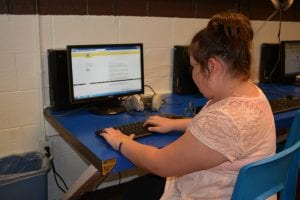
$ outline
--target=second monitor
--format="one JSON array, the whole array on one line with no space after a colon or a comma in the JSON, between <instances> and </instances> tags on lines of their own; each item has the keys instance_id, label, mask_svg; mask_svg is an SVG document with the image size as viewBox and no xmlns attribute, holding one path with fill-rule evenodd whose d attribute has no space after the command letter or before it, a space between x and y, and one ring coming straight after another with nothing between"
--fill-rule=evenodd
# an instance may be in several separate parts
<instances>
[{"instance_id":1,"label":"second monitor","mask_svg":"<svg viewBox=\"0 0 300 200\"><path fill-rule=\"evenodd\" d=\"M264 43L261 45L260 64L259 77L259 81L263 83L277 83L294 84L298 84L296 78L300 73L300 41L290 40L292 41L281 41L281 44L275 43Z\"/></svg>"}]
</instances>

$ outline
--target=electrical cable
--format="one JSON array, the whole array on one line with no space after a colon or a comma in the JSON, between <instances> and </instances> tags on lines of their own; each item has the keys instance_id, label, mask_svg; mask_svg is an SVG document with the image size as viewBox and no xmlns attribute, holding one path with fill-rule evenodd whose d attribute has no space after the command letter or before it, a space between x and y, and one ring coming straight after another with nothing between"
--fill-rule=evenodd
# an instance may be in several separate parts
<instances>
[{"instance_id":1,"label":"electrical cable","mask_svg":"<svg viewBox=\"0 0 300 200\"><path fill-rule=\"evenodd\" d=\"M154 89L149 85L144 85L144 86L149 88L153 93L155 96L156 93Z\"/></svg>"},{"instance_id":2,"label":"electrical cable","mask_svg":"<svg viewBox=\"0 0 300 200\"><path fill-rule=\"evenodd\" d=\"M118 173L119 185L121 184L122 175L121 177L121 172Z\"/></svg>"},{"instance_id":3,"label":"electrical cable","mask_svg":"<svg viewBox=\"0 0 300 200\"><path fill-rule=\"evenodd\" d=\"M149 88L153 93L155 96L157 94L153 88L149 85L144 85L144 86ZM162 99L162 103L163 101L162 105L166 104L167 103L165 99Z\"/></svg>"},{"instance_id":4,"label":"electrical cable","mask_svg":"<svg viewBox=\"0 0 300 200\"><path fill-rule=\"evenodd\" d=\"M236 6L236 10L240 13L241 13L242 1L243 0L236 0L236 4L235 2Z\"/></svg>"},{"instance_id":5,"label":"electrical cable","mask_svg":"<svg viewBox=\"0 0 300 200\"><path fill-rule=\"evenodd\" d=\"M264 27L266 23L270 21L277 13L279 10L275 10L264 22L264 23L262 24L254 31L254 35L258 32Z\"/></svg>"},{"instance_id":6,"label":"electrical cable","mask_svg":"<svg viewBox=\"0 0 300 200\"><path fill-rule=\"evenodd\" d=\"M265 79L269 79L270 83L272 83L272 76L275 71L275 70L279 64L280 60L280 55L281 47L280 43L281 41L280 37L281 31L282 13L282 8L277 8L264 22L264 23L259 26L254 32L254 35L258 34L256 33L258 32L264 27L266 23L270 21L278 12L279 11L280 18L279 23L278 39L279 47L278 59L277 59L275 64L274 64L273 68L268 77L265 77Z\"/></svg>"},{"instance_id":7,"label":"electrical cable","mask_svg":"<svg viewBox=\"0 0 300 200\"><path fill-rule=\"evenodd\" d=\"M278 66L280 62L281 58L281 44L280 46L281 40L281 32L282 16L282 9L279 9L279 26L278 35L277 33L279 47L278 50L278 57L276 62L271 72L270 73L269 77L270 79L270 83L272 83L272 76L275 71L275 70Z\"/></svg>"},{"instance_id":8,"label":"electrical cable","mask_svg":"<svg viewBox=\"0 0 300 200\"><path fill-rule=\"evenodd\" d=\"M46 151L45 155L49 158L51 166L53 173L54 179L56 184L61 191L65 193L68 189L68 188L64 180L56 170L55 167L52 155L51 154L50 147L45 147L45 153ZM57 178L58 176L60 180L63 184L65 188L62 188L58 182Z\"/></svg>"},{"instance_id":9,"label":"electrical cable","mask_svg":"<svg viewBox=\"0 0 300 200\"><path fill-rule=\"evenodd\" d=\"M68 188L64 180L56 170L55 167L53 160L51 160L51 165L53 172L54 177L56 184L61 191L65 193L67 193L65 192L69 189ZM61 188L63 187L58 183L57 176L63 184L65 188Z\"/></svg>"}]
</instances>

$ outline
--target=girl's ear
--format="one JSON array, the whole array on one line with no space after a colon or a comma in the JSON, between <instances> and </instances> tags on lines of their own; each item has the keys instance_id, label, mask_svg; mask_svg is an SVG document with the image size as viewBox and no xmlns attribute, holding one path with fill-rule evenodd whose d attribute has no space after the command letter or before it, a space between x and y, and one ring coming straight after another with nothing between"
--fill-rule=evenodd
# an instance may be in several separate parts
<instances>
[{"instance_id":1,"label":"girl's ear","mask_svg":"<svg viewBox=\"0 0 300 200\"><path fill-rule=\"evenodd\" d=\"M214 58L209 58L208 61L208 69L210 73L214 71L217 64L217 60Z\"/></svg>"},{"instance_id":2,"label":"girl's ear","mask_svg":"<svg viewBox=\"0 0 300 200\"><path fill-rule=\"evenodd\" d=\"M209 72L210 76L218 77L223 74L224 74L225 71L224 64L221 59L215 58L217 57L213 57L208 59L208 64L207 68Z\"/></svg>"}]
</instances>

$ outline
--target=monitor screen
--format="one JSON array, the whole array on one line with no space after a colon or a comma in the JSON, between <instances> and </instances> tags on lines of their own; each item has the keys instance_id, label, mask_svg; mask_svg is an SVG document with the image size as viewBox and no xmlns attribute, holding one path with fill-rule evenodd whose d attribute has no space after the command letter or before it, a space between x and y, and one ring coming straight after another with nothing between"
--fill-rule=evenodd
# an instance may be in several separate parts
<instances>
[{"instance_id":1,"label":"monitor screen","mask_svg":"<svg viewBox=\"0 0 300 200\"><path fill-rule=\"evenodd\" d=\"M282 41L281 44L281 57L282 63L281 61L283 75L285 80L292 82L295 80L296 75L299 75L300 73L300 41Z\"/></svg>"},{"instance_id":2,"label":"monitor screen","mask_svg":"<svg viewBox=\"0 0 300 200\"><path fill-rule=\"evenodd\" d=\"M79 45L71 45L67 46L69 82L70 80L70 98L71 103L94 102L100 102L100 107L107 107L113 102L121 103L119 101L120 97L136 94L142 94L144 91L143 57L143 46L140 42L133 44L123 44ZM114 104L108 109L112 109L118 105Z\"/></svg>"}]
</instances>

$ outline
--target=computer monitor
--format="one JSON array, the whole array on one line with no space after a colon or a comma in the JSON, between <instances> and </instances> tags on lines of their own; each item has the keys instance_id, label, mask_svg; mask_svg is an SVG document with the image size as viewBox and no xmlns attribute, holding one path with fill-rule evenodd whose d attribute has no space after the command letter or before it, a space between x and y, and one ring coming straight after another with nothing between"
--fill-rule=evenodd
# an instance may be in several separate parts
<instances>
[{"instance_id":1,"label":"computer monitor","mask_svg":"<svg viewBox=\"0 0 300 200\"><path fill-rule=\"evenodd\" d=\"M88 45L71 45L67 46L68 70L69 77L70 99L71 104L83 103L93 103L94 106L90 107L92 112L98 114L115 114L126 110L122 104L121 97L144 93L143 48L143 43L135 43L133 44L110 44Z\"/></svg>"},{"instance_id":2,"label":"computer monitor","mask_svg":"<svg viewBox=\"0 0 300 200\"><path fill-rule=\"evenodd\" d=\"M190 63L188 50L188 46L184 46L176 45L174 46L173 57L173 75L172 92L176 94L200 94L198 87L196 85L193 80L192 76L192 72Z\"/></svg>"},{"instance_id":3,"label":"computer monitor","mask_svg":"<svg viewBox=\"0 0 300 200\"><path fill-rule=\"evenodd\" d=\"M280 83L281 81L281 69L280 65L281 65L280 61L279 50L279 43L263 43L261 44L260 53L259 74L259 82L262 83Z\"/></svg>"},{"instance_id":4,"label":"computer monitor","mask_svg":"<svg viewBox=\"0 0 300 200\"><path fill-rule=\"evenodd\" d=\"M300 75L300 41L283 41L282 40L280 50L281 48L281 70L282 78L285 83L295 84L297 75Z\"/></svg>"}]
</instances>

